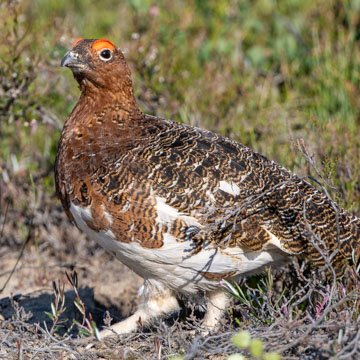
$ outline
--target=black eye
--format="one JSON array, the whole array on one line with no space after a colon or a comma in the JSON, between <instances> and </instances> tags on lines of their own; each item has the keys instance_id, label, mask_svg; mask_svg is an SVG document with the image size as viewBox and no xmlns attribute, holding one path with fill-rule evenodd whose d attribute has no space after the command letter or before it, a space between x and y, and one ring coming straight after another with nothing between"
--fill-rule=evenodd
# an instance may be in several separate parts
<instances>
[{"instance_id":1,"label":"black eye","mask_svg":"<svg viewBox=\"0 0 360 360\"><path fill-rule=\"evenodd\" d=\"M112 55L111 50L107 49L105 49L100 52L100 57L101 59L106 61L111 59Z\"/></svg>"}]
</instances>

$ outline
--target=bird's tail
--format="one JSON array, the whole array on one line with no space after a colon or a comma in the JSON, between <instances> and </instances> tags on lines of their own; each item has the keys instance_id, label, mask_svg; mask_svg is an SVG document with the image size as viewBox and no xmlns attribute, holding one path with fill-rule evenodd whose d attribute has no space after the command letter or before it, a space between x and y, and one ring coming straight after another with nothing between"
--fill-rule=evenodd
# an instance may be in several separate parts
<instances>
[{"instance_id":1,"label":"bird's tail","mask_svg":"<svg viewBox=\"0 0 360 360\"><path fill-rule=\"evenodd\" d=\"M342 277L349 265L358 265L360 261L360 219L349 213L344 210L339 210L335 215L334 221L327 225L325 229L329 233L322 237L315 233L311 234L309 241L311 246L309 246L305 256L317 266L327 265L329 272L335 273L337 278Z\"/></svg>"}]
</instances>

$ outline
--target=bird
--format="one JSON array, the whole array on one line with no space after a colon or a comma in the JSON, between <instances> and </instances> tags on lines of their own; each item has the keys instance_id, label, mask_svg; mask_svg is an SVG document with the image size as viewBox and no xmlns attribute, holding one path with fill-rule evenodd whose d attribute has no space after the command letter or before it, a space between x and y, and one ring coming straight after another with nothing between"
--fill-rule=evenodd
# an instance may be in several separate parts
<instances>
[{"instance_id":1,"label":"bird","mask_svg":"<svg viewBox=\"0 0 360 360\"><path fill-rule=\"evenodd\" d=\"M221 280L238 281L244 277L286 264L294 257L302 258L317 266L324 266L328 258L336 276L341 276L353 259L358 247L360 232L360 219L339 206L306 178L301 177L255 151L231 139L210 131L143 113L140 109L134 95L130 69L121 50L108 39L88 39L78 38L62 59L60 66L70 68L79 86L81 94L75 107L65 121L59 142L55 166L56 192L69 219L90 238L145 280L139 292L143 300L133 315L101 331L101 338L114 334L121 334L136 331L140 323L146 325L157 319L178 311L180 297L196 302L205 301L207 309L202 322L203 329L215 329L229 303L229 297L219 284Z\"/></svg>"}]
</instances>

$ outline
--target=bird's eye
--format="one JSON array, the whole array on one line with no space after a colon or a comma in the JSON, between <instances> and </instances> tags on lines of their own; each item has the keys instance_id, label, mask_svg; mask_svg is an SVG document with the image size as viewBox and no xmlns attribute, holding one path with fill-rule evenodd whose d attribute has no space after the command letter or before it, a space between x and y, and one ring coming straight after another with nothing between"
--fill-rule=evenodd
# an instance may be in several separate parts
<instances>
[{"instance_id":1,"label":"bird's eye","mask_svg":"<svg viewBox=\"0 0 360 360\"><path fill-rule=\"evenodd\" d=\"M101 51L99 55L101 60L105 61L109 61L112 57L112 53L111 50L107 49L105 49Z\"/></svg>"}]
</instances>

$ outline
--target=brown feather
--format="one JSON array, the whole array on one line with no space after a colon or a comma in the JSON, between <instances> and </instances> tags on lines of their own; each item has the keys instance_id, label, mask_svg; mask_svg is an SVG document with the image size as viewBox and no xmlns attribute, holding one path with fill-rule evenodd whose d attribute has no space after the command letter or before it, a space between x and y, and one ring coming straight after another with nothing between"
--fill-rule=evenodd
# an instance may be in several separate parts
<instances>
[{"instance_id":1,"label":"brown feather","mask_svg":"<svg viewBox=\"0 0 360 360\"><path fill-rule=\"evenodd\" d=\"M164 244L164 234L169 233L179 241L193 242L193 254L199 253L205 244L214 244L220 248L243 247L260 253L268 247L272 234L280 240L282 251L291 255L302 255L320 265L325 262L313 244L319 239L326 244L330 252L340 249L332 262L340 275L347 259L351 259L353 249L357 249L360 233L360 221L355 216L340 208L310 184L274 162L238 143L214 133L144 114L140 110L136 103L131 82L130 71L120 50L116 49L111 61L103 63L91 46L95 40L79 40L72 50L87 61L91 66L87 71L73 71L81 90L81 96L73 111L66 120L59 144L55 170L57 192L70 219L70 202L91 210L91 219L87 219L88 226L96 232L111 230L118 242L131 243L135 237L144 249L160 249ZM165 203L186 216L195 218L200 225L191 229L184 220L177 218L169 225L161 224L156 220L157 214L155 196L165 199ZM227 274L210 274L203 272L203 276L214 280ZM105 213L111 215L111 224ZM225 188L230 185L233 189Z\"/></svg>"}]
</instances>

